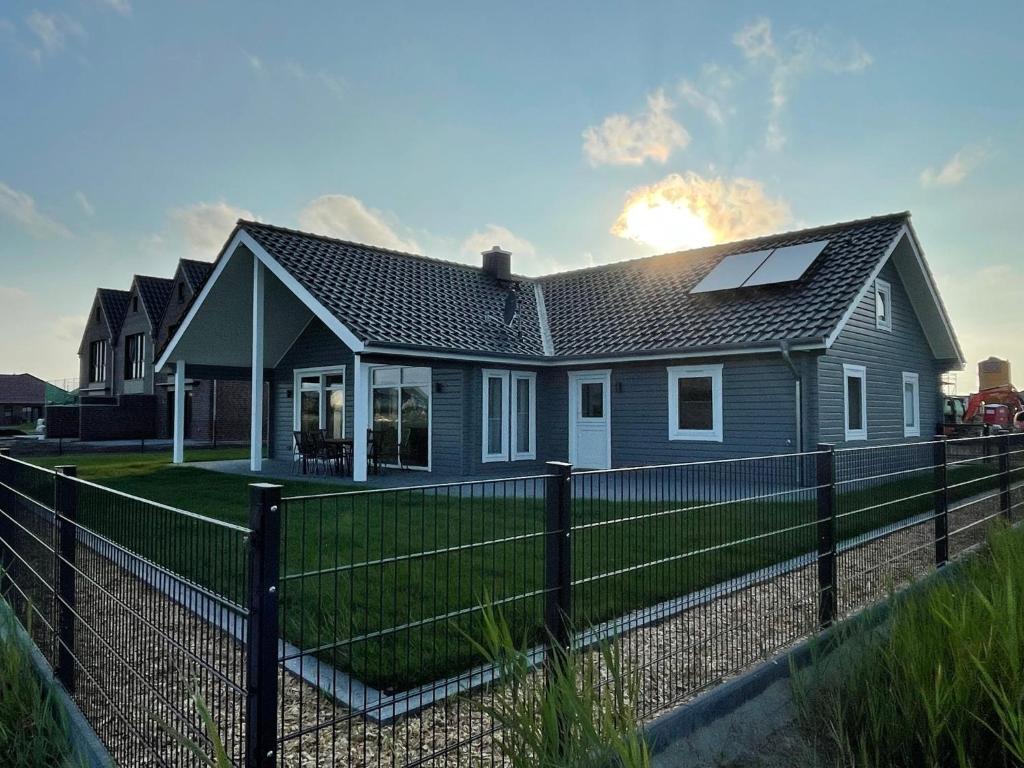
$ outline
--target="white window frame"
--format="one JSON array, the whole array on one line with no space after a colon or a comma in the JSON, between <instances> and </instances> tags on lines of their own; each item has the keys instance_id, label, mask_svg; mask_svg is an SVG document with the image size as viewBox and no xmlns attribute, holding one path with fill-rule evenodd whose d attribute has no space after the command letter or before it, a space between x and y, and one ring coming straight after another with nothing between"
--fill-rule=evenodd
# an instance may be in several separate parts
<instances>
[{"instance_id":1,"label":"white window frame","mask_svg":"<svg viewBox=\"0 0 1024 768\"><path fill-rule=\"evenodd\" d=\"M509 389L510 401L509 415L510 425L510 448L512 461L536 460L536 372L512 371ZM518 385L519 381L527 381L529 385L529 443L528 448L524 453L517 450L519 444L518 435Z\"/></svg>"},{"instance_id":2,"label":"white window frame","mask_svg":"<svg viewBox=\"0 0 1024 768\"><path fill-rule=\"evenodd\" d=\"M327 409L327 403L330 391L339 389L338 386L327 387L326 377L341 375L343 380L340 389L344 394L345 402L342 409L342 436L347 435L347 402L348 398L346 365L293 369L293 430L298 432L301 428L301 403L302 379L317 376L319 383L319 429L326 429Z\"/></svg>"},{"instance_id":3,"label":"white window frame","mask_svg":"<svg viewBox=\"0 0 1024 768\"><path fill-rule=\"evenodd\" d=\"M874 309L876 320L876 329L892 332L893 327L892 287L890 283L879 278L875 282L875 304ZM879 296L884 296L884 303L887 310L884 321L878 314L878 304Z\"/></svg>"},{"instance_id":4,"label":"white window frame","mask_svg":"<svg viewBox=\"0 0 1024 768\"><path fill-rule=\"evenodd\" d=\"M406 468L413 471L432 472L433 408L433 395L434 389L433 370L430 366L416 365L411 366L368 364L367 416L370 427L373 423L373 392L378 389L397 389L399 393L399 441L401 437L402 426L401 417L401 391L403 387L423 387L427 396L427 430L428 446L426 466L411 465ZM396 373L395 382L376 383L376 373L392 373ZM407 371L411 374L413 370L423 371L425 379L421 380L406 376ZM399 468L396 464L382 464L386 467Z\"/></svg>"},{"instance_id":5,"label":"white window frame","mask_svg":"<svg viewBox=\"0 0 1024 768\"><path fill-rule=\"evenodd\" d=\"M536 372L489 368L482 370L481 423L481 462L486 463L531 460L536 460ZM488 451L489 406L490 390L488 384L491 379L502 380L501 424L501 450L493 453ZM530 403L529 415L530 423L530 441L529 450L525 452L517 452L518 439L517 431L518 381L529 381Z\"/></svg>"},{"instance_id":6,"label":"white window frame","mask_svg":"<svg viewBox=\"0 0 1024 768\"><path fill-rule=\"evenodd\" d=\"M723 442L724 429L723 385L723 364L688 366L667 366L668 398L668 440L673 441L696 441ZM708 378L712 379L712 411L713 427L709 430L679 429L678 424L679 407L678 394L678 380L686 378Z\"/></svg>"},{"instance_id":7,"label":"white window frame","mask_svg":"<svg viewBox=\"0 0 1024 768\"><path fill-rule=\"evenodd\" d=\"M126 381L138 381L145 378L146 370L146 337L144 333L134 333L126 336L124 346L124 355L126 359L126 368L129 368L124 377ZM132 343L137 341L138 349L131 351ZM136 356L131 357L132 353Z\"/></svg>"},{"instance_id":8,"label":"white window frame","mask_svg":"<svg viewBox=\"0 0 1024 768\"><path fill-rule=\"evenodd\" d=\"M95 340L90 342L89 353L89 372L90 384L106 383L107 379L107 362L109 354L109 343L105 340ZM93 350L99 350L98 354Z\"/></svg>"},{"instance_id":9,"label":"white window frame","mask_svg":"<svg viewBox=\"0 0 1024 768\"><path fill-rule=\"evenodd\" d=\"M842 385L844 406L843 411L844 436L846 441L864 441L868 439L867 386L866 367L862 365L844 364ZM861 382L861 406L862 428L850 430L849 425L849 393L848 382L849 378L858 378Z\"/></svg>"},{"instance_id":10,"label":"white window frame","mask_svg":"<svg viewBox=\"0 0 1024 768\"><path fill-rule=\"evenodd\" d=\"M919 437L921 433L920 382L919 373L903 372L900 396L903 414L902 420L905 437ZM906 399L905 392L907 384L913 385L913 408L914 422L913 426L908 426L907 422Z\"/></svg>"}]
</instances>

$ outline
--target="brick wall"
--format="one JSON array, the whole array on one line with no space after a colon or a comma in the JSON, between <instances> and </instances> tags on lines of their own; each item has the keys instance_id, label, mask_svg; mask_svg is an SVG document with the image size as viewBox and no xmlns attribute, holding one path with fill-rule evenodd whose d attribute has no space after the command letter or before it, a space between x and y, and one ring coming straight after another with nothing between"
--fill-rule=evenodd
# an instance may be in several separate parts
<instances>
[{"instance_id":1,"label":"brick wall","mask_svg":"<svg viewBox=\"0 0 1024 768\"><path fill-rule=\"evenodd\" d=\"M191 391L191 424L186 433L190 439L205 442L247 442L250 434L250 382L242 380L223 380L197 379ZM159 387L157 395L157 437L170 440L173 436L172 410L173 391L166 387Z\"/></svg>"},{"instance_id":2,"label":"brick wall","mask_svg":"<svg viewBox=\"0 0 1024 768\"><path fill-rule=\"evenodd\" d=\"M156 435L156 414L157 398L152 395L122 395L117 405L81 405L79 415L80 426L79 435L81 440L149 439Z\"/></svg>"},{"instance_id":3,"label":"brick wall","mask_svg":"<svg viewBox=\"0 0 1024 768\"><path fill-rule=\"evenodd\" d=\"M46 410L46 431L47 437L58 438L78 438L80 429L79 405L63 405L59 406L47 405Z\"/></svg>"}]
</instances>

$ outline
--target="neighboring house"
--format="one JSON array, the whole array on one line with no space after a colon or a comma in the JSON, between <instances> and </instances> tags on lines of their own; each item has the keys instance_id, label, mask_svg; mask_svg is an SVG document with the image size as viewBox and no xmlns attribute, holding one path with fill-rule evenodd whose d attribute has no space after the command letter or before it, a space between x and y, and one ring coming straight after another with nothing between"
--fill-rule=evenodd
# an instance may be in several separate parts
<instances>
[{"instance_id":1,"label":"neighboring house","mask_svg":"<svg viewBox=\"0 0 1024 768\"><path fill-rule=\"evenodd\" d=\"M0 426L14 426L34 422L43 416L46 394L46 382L30 374L0 374Z\"/></svg>"},{"instance_id":2,"label":"neighboring house","mask_svg":"<svg viewBox=\"0 0 1024 768\"><path fill-rule=\"evenodd\" d=\"M80 346L80 406L74 419L67 420L68 409L54 409L54 433L87 439L149 438L170 437L169 388L166 376L157 376L153 365L156 348L176 326L185 307L209 275L213 264L181 259L172 279L136 274L128 291L98 288ZM249 382L219 382L215 380L190 380L186 384L188 416L185 422L187 437L203 441L246 440L249 433Z\"/></svg>"},{"instance_id":3,"label":"neighboring house","mask_svg":"<svg viewBox=\"0 0 1024 768\"><path fill-rule=\"evenodd\" d=\"M172 370L178 380L219 371L249 377L255 392L270 381L270 443L275 457L292 455L292 430L319 427L354 439L355 479L365 479L366 430L375 429L405 443L410 465L450 475L475 476L534 472L547 460L570 460L575 466L597 468L807 451L820 442L849 445L928 438L941 420L940 376L963 365L963 355L906 212L533 278L512 275L509 254L497 248L485 253L480 269L240 220L219 256L212 274L161 353L156 368ZM252 413L253 444L259 445L264 420L258 403ZM251 468L259 470L262 456L253 450Z\"/></svg>"}]
</instances>

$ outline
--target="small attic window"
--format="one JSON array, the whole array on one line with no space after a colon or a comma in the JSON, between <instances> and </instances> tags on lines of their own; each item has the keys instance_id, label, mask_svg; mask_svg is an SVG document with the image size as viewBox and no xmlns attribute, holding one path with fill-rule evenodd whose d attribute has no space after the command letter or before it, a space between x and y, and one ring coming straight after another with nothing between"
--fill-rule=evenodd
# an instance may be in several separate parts
<instances>
[{"instance_id":1,"label":"small attic window","mask_svg":"<svg viewBox=\"0 0 1024 768\"><path fill-rule=\"evenodd\" d=\"M137 313L139 309L139 301L137 296L132 297L132 312Z\"/></svg>"},{"instance_id":2,"label":"small attic window","mask_svg":"<svg viewBox=\"0 0 1024 768\"><path fill-rule=\"evenodd\" d=\"M876 327L881 330L892 331L892 304L891 297L892 293L890 284L884 280L878 279L875 284Z\"/></svg>"},{"instance_id":3,"label":"small attic window","mask_svg":"<svg viewBox=\"0 0 1024 768\"><path fill-rule=\"evenodd\" d=\"M177 300L179 304L184 303L185 299L185 286L184 282L179 282L177 285Z\"/></svg>"},{"instance_id":4,"label":"small attic window","mask_svg":"<svg viewBox=\"0 0 1024 768\"><path fill-rule=\"evenodd\" d=\"M98 322L97 323L101 321L101 310L99 306L97 305L95 309L94 314L95 322Z\"/></svg>"}]
</instances>

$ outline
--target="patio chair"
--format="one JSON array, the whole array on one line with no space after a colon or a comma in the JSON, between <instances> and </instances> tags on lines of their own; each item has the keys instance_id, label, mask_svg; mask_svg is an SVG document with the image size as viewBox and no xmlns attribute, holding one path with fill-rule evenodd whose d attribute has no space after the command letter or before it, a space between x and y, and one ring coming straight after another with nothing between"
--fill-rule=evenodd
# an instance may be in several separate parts
<instances>
[{"instance_id":1,"label":"patio chair","mask_svg":"<svg viewBox=\"0 0 1024 768\"><path fill-rule=\"evenodd\" d=\"M347 444L336 442L330 442L326 430L322 429L319 432L319 438L318 445L323 455L324 461L333 465L335 473L340 475L344 474L350 462L351 447Z\"/></svg>"},{"instance_id":2,"label":"patio chair","mask_svg":"<svg viewBox=\"0 0 1024 768\"><path fill-rule=\"evenodd\" d=\"M294 475L297 466L301 463L302 473L307 474L309 463L312 461L315 473L317 458L316 451L316 447L310 439L308 433L300 431L293 431L294 447L294 456L299 458L301 461L295 461L293 456L293 464L292 471Z\"/></svg>"},{"instance_id":3,"label":"patio chair","mask_svg":"<svg viewBox=\"0 0 1024 768\"><path fill-rule=\"evenodd\" d=\"M368 469L374 474L380 474L385 465L391 465L400 464L400 444L395 441L389 432L379 432L369 429L367 433L367 455Z\"/></svg>"}]
</instances>

